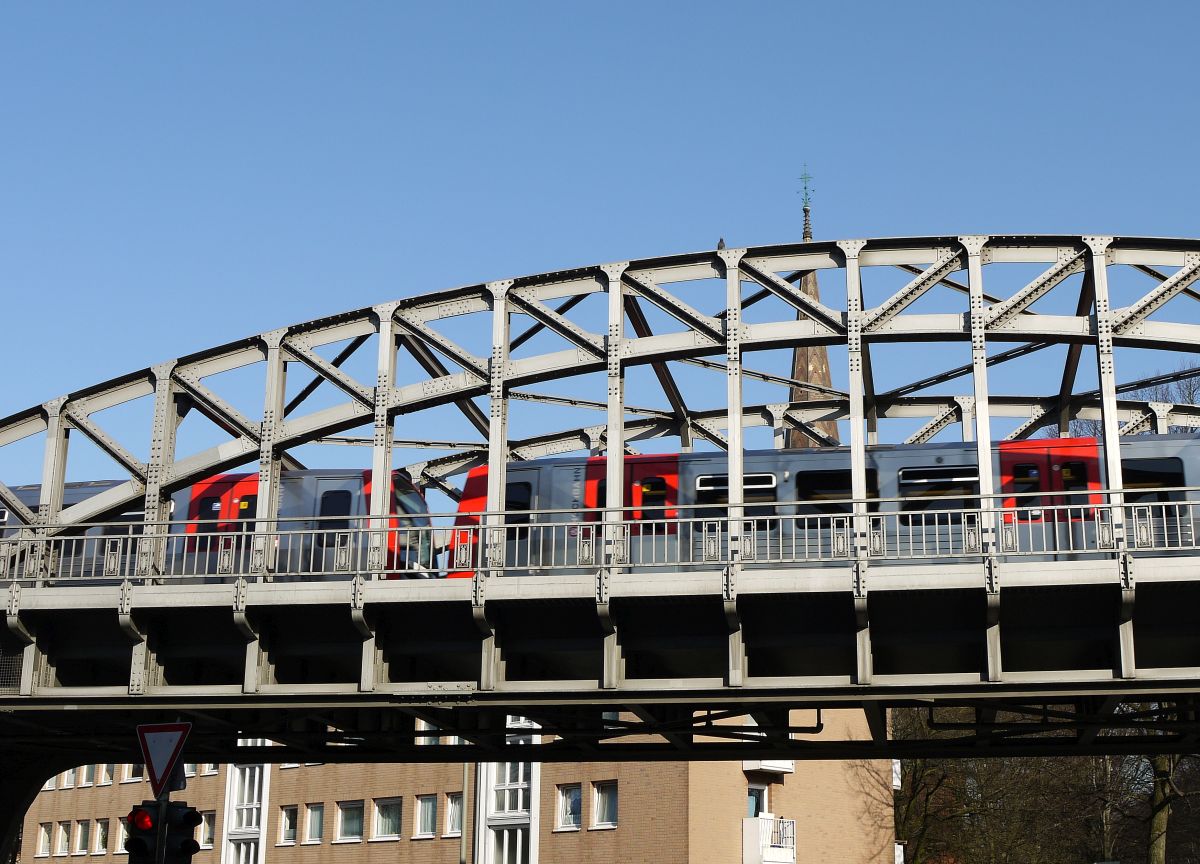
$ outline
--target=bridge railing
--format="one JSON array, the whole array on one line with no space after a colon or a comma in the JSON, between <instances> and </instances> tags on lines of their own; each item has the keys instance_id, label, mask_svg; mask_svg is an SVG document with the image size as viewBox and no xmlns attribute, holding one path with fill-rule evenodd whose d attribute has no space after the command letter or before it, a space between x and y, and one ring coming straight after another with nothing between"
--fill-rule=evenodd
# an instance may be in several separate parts
<instances>
[{"instance_id":1,"label":"bridge railing","mask_svg":"<svg viewBox=\"0 0 1200 864\"><path fill-rule=\"evenodd\" d=\"M603 565L653 572L717 569L737 560L747 567L794 568L833 566L854 556L850 502L820 502L825 512L813 513L811 501L747 505L742 519L731 521L724 506L624 510L609 520L601 510L545 510L503 514L435 517L426 525L408 519L359 517L284 519L269 523L135 522L72 526L69 532L8 531L0 540L0 580L60 584L148 579L221 582L243 577L268 577L278 581L350 578L359 575L378 578L434 578L471 575L482 570L508 575L594 571ZM1200 489L1154 490L1159 500L1111 505L1097 492L1080 493L1073 502L1045 505L1035 496L998 495L983 506L936 509L919 500L882 499L864 503L865 555L874 562L970 561L982 558L1064 560L1110 555L1120 547L1144 556L1200 552Z\"/></svg>"}]
</instances>

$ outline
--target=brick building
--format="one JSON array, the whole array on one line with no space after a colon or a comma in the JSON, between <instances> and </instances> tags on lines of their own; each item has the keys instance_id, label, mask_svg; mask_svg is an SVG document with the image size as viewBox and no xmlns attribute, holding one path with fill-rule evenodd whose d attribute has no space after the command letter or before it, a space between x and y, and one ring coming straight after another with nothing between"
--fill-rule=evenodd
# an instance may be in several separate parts
<instances>
[{"instance_id":1,"label":"brick building","mask_svg":"<svg viewBox=\"0 0 1200 864\"><path fill-rule=\"evenodd\" d=\"M480 864L610 864L744 864L842 862L846 864L892 864L894 853L890 796L890 769L887 763L781 761L539 764L531 763L356 765L308 764L242 765L186 764L187 790L172 797L188 801L204 814L195 864L451 864L463 860ZM140 765L86 765L53 777L26 815L19 864L41 864L38 859L73 858L101 864L124 859L124 813L151 794ZM826 712L826 726L867 734L859 712ZM512 736L537 735L537 729L515 722Z\"/></svg>"}]
</instances>

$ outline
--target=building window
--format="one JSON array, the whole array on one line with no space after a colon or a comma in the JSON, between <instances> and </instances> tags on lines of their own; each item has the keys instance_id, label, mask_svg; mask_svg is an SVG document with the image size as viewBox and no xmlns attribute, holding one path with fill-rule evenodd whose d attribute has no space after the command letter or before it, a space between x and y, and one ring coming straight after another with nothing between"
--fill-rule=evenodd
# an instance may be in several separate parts
<instances>
[{"instance_id":1,"label":"building window","mask_svg":"<svg viewBox=\"0 0 1200 864\"><path fill-rule=\"evenodd\" d=\"M305 842L312 843L320 843L323 839L324 804L311 803L306 805L306 815Z\"/></svg>"},{"instance_id":2,"label":"building window","mask_svg":"<svg viewBox=\"0 0 1200 864\"><path fill-rule=\"evenodd\" d=\"M414 837L431 837L436 834L437 812L437 795L419 795L417 799L417 813Z\"/></svg>"},{"instance_id":3,"label":"building window","mask_svg":"<svg viewBox=\"0 0 1200 864\"><path fill-rule=\"evenodd\" d=\"M119 817L117 824L117 835L114 848L115 854L126 854L124 847L128 834L128 830L126 817Z\"/></svg>"},{"instance_id":4,"label":"building window","mask_svg":"<svg viewBox=\"0 0 1200 864\"><path fill-rule=\"evenodd\" d=\"M509 762L498 764L497 780L494 786L494 814L507 814L528 813L530 809L530 788L531 762Z\"/></svg>"},{"instance_id":5,"label":"building window","mask_svg":"<svg viewBox=\"0 0 1200 864\"><path fill-rule=\"evenodd\" d=\"M450 836L461 836L463 821L463 794L459 792L447 794L445 835Z\"/></svg>"},{"instance_id":6,"label":"building window","mask_svg":"<svg viewBox=\"0 0 1200 864\"><path fill-rule=\"evenodd\" d=\"M101 855L107 854L108 850L109 832L109 819L100 819L96 821L96 840L94 854Z\"/></svg>"},{"instance_id":7,"label":"building window","mask_svg":"<svg viewBox=\"0 0 1200 864\"><path fill-rule=\"evenodd\" d=\"M768 812L767 795L767 790L766 786L760 785L749 785L747 795L747 816L754 818L761 816L763 813Z\"/></svg>"},{"instance_id":8,"label":"building window","mask_svg":"<svg viewBox=\"0 0 1200 864\"><path fill-rule=\"evenodd\" d=\"M143 780L144 774L144 765L140 763L133 763L125 766L125 772L122 782L139 782Z\"/></svg>"},{"instance_id":9,"label":"building window","mask_svg":"<svg viewBox=\"0 0 1200 864\"><path fill-rule=\"evenodd\" d=\"M200 766L200 771L201 775L213 775L218 773L218 766L214 763L205 763Z\"/></svg>"},{"instance_id":10,"label":"building window","mask_svg":"<svg viewBox=\"0 0 1200 864\"><path fill-rule=\"evenodd\" d=\"M374 803L374 817L372 838L379 840L391 840L398 839L401 835L401 824L402 807L400 798L391 798L387 799L376 799Z\"/></svg>"},{"instance_id":11,"label":"building window","mask_svg":"<svg viewBox=\"0 0 1200 864\"><path fill-rule=\"evenodd\" d=\"M200 826L199 841L201 848L205 849L209 849L213 848L215 836L215 811L207 811L202 813L202 821Z\"/></svg>"},{"instance_id":12,"label":"building window","mask_svg":"<svg viewBox=\"0 0 1200 864\"><path fill-rule=\"evenodd\" d=\"M279 844L293 845L297 839L298 806L285 806L280 808L280 827Z\"/></svg>"},{"instance_id":13,"label":"building window","mask_svg":"<svg viewBox=\"0 0 1200 864\"><path fill-rule=\"evenodd\" d=\"M192 777L196 776L197 767L197 763L184 763L184 771L185 777Z\"/></svg>"},{"instance_id":14,"label":"building window","mask_svg":"<svg viewBox=\"0 0 1200 864\"><path fill-rule=\"evenodd\" d=\"M111 785L115 772L115 763L107 763L100 766L100 775L98 785Z\"/></svg>"},{"instance_id":15,"label":"building window","mask_svg":"<svg viewBox=\"0 0 1200 864\"><path fill-rule=\"evenodd\" d=\"M68 820L57 823L57 832L55 846L55 854L60 856L67 855L69 851L69 847L71 824Z\"/></svg>"},{"instance_id":16,"label":"building window","mask_svg":"<svg viewBox=\"0 0 1200 864\"><path fill-rule=\"evenodd\" d=\"M234 831L257 830L260 822L262 788L263 784L263 765L240 765L236 767L234 813Z\"/></svg>"},{"instance_id":17,"label":"building window","mask_svg":"<svg viewBox=\"0 0 1200 864\"><path fill-rule=\"evenodd\" d=\"M46 780L43 786L43 790L54 790L56 787L57 775L52 776Z\"/></svg>"},{"instance_id":18,"label":"building window","mask_svg":"<svg viewBox=\"0 0 1200 864\"><path fill-rule=\"evenodd\" d=\"M616 780L594 783L595 796L594 805L594 827L616 827L618 819L618 792Z\"/></svg>"},{"instance_id":19,"label":"building window","mask_svg":"<svg viewBox=\"0 0 1200 864\"><path fill-rule=\"evenodd\" d=\"M50 853L51 835L52 823L39 823L38 836L35 857L47 857Z\"/></svg>"},{"instance_id":20,"label":"building window","mask_svg":"<svg viewBox=\"0 0 1200 864\"><path fill-rule=\"evenodd\" d=\"M363 816L364 810L363 801L338 802L338 814L336 836L336 841L345 842L361 841L363 837Z\"/></svg>"},{"instance_id":21,"label":"building window","mask_svg":"<svg viewBox=\"0 0 1200 864\"><path fill-rule=\"evenodd\" d=\"M557 787L557 811L556 828L568 830L579 830L581 823L581 784L566 784Z\"/></svg>"},{"instance_id":22,"label":"building window","mask_svg":"<svg viewBox=\"0 0 1200 864\"><path fill-rule=\"evenodd\" d=\"M81 820L76 823L75 838L73 853L79 855L87 854L90 850L91 834L91 820Z\"/></svg>"},{"instance_id":23,"label":"building window","mask_svg":"<svg viewBox=\"0 0 1200 864\"><path fill-rule=\"evenodd\" d=\"M529 825L510 827L493 829L493 864L529 864Z\"/></svg>"},{"instance_id":24,"label":"building window","mask_svg":"<svg viewBox=\"0 0 1200 864\"><path fill-rule=\"evenodd\" d=\"M63 779L61 784L61 788L66 789L75 787L76 782L77 770L76 768L71 768L63 773Z\"/></svg>"},{"instance_id":25,"label":"building window","mask_svg":"<svg viewBox=\"0 0 1200 864\"><path fill-rule=\"evenodd\" d=\"M282 763L277 766L281 769L285 769L296 768L300 766L300 763Z\"/></svg>"},{"instance_id":26,"label":"building window","mask_svg":"<svg viewBox=\"0 0 1200 864\"><path fill-rule=\"evenodd\" d=\"M94 785L96 776L96 764L90 764L85 766L81 770L81 776L78 784L85 787Z\"/></svg>"},{"instance_id":27,"label":"building window","mask_svg":"<svg viewBox=\"0 0 1200 864\"><path fill-rule=\"evenodd\" d=\"M237 840L230 843L230 847L232 851L232 859L231 864L256 864L258 857L258 840Z\"/></svg>"}]
</instances>

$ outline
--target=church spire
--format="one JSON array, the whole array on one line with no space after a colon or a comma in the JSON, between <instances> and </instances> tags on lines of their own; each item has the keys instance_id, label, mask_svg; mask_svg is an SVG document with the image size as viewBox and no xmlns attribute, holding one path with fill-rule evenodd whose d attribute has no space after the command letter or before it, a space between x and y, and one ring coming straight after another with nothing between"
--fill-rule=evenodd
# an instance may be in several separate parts
<instances>
[{"instance_id":1,"label":"church spire","mask_svg":"<svg viewBox=\"0 0 1200 864\"><path fill-rule=\"evenodd\" d=\"M813 240L811 217L811 191L810 182L813 178L809 173L805 163L803 172L800 178L803 183L802 195L803 211L803 232L802 239L806 242Z\"/></svg>"}]
</instances>

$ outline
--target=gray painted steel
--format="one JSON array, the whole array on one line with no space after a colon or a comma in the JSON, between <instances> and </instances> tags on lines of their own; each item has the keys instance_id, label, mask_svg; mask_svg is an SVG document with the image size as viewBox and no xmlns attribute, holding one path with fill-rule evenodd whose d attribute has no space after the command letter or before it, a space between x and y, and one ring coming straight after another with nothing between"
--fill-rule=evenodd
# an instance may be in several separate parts
<instances>
[{"instance_id":1,"label":"gray painted steel","mask_svg":"<svg viewBox=\"0 0 1200 864\"><path fill-rule=\"evenodd\" d=\"M1062 705L1080 733L1071 746L1120 746L1086 731L1128 717L1101 706L1160 697L1178 705L1198 689L1200 662L1194 639L1169 610L1197 599L1197 538L1161 528L1165 521L1196 524L1191 501L1150 515L1122 502L1120 437L1200 425L1200 406L1122 398L1142 386L1186 379L1195 372L1121 376L1119 352L1146 348L1194 358L1200 343L1193 303L1199 298L1200 240L1087 236L969 236L807 242L673 255L461 286L297 324L176 359L56 398L0 420L0 449L37 434L45 438L36 507L0 483L0 500L16 530L0 544L0 577L7 590L7 628L0 654L0 729L16 742L16 716L68 730L63 705L86 707L102 740L123 716L199 712L209 717L212 753L234 740L222 724L321 749L337 739L324 719L289 739L299 716L360 716L364 753L412 756L411 719L424 711L444 727L474 728L475 757L486 752L506 712L523 711L566 730L550 758L573 758L604 745L606 758L731 757L708 744L710 712L761 713L783 730L789 708L856 705L878 720L882 708L926 699L948 704ZM619 460L610 458L601 524L546 542L577 557L512 564L506 560L505 479L509 464L568 452L627 453L646 440L665 436L689 452L699 441L728 451L729 500L716 556L648 561L633 536ZM443 405L459 411L481 440L427 442L453 452L408 466L417 484L457 493L457 477L488 464L486 513L459 568L476 574L468 580L387 581L391 528L386 484L373 485L368 512L345 527L291 530L279 522L282 471L302 467L294 450L312 444L369 446L374 477L393 467L395 447L422 441L422 412ZM847 422L853 506L843 534L791 516L787 532L813 531L830 545L764 560L743 522L744 439L749 429L816 431L829 420ZM991 444L998 417L1015 423L1014 440L1075 419L1101 420L1109 490L1076 533L1021 534L993 491ZM978 454L981 506L956 514L934 549L902 540L910 522L868 508L867 446L893 417L925 423L908 441L923 442L956 423ZM253 532L224 536L171 533L170 496L196 482L241 465L257 471L258 513ZM970 350L970 363L877 393L871 348L955 342ZM823 345L846 350L847 392L757 365L766 350ZM129 476L85 500L66 504L64 479L71 435L88 438ZM509 434L512 400L603 410L602 422L514 439ZM1065 367L1021 394L1001 393L991 369L1063 345ZM105 429L101 411L143 399L153 404L145 463ZM675 730L664 750L607 744L599 710L625 709L646 719L643 731ZM247 417L206 379L248 366L262 368L261 417ZM673 371L682 365L725 373L724 406L689 407ZM176 453L178 426L192 410L222 429L227 440L191 456ZM820 395L810 402L745 404L745 381L767 381ZM776 736L736 744L813 755L865 752L849 742L801 743ZM645 365L662 388L665 408L629 406L626 377ZM87 526L140 510L144 521L113 537L81 536ZM873 306L863 285L880 273L904 273L900 287ZM462 330L460 318L491 334L487 356L445 334ZM817 301L794 286L808 272L846 287ZM445 528L402 528L409 542L445 548ZM1095 352L1098 388L1074 387L1084 350ZM749 319L745 312L770 296L786 306L773 320ZM1037 313L1032 307L1065 292L1077 314ZM1058 625L1074 618L1088 622L1076 643L1055 643ZM339 551L316 565L310 552L332 532ZM351 359L374 356L374 380L351 375ZM1010 293L993 277L1008 266L1026 268ZM339 394L333 405L304 411L319 387ZM864 746L876 755L910 746L880 737ZM1135 275L1143 287L1112 289L1117 268ZM531 537L568 530L551 520L525 529ZM797 661L762 664L777 643ZM313 377L288 401L288 374ZM211 552L216 572L197 565L196 543ZM648 306L672 323L667 332L653 332ZM540 393L547 382L567 382L570 396ZM706 530L683 518L680 533ZM970 378L964 393L946 386ZM959 646L940 656L944 638Z\"/></svg>"}]
</instances>

